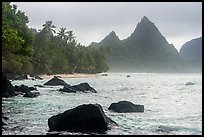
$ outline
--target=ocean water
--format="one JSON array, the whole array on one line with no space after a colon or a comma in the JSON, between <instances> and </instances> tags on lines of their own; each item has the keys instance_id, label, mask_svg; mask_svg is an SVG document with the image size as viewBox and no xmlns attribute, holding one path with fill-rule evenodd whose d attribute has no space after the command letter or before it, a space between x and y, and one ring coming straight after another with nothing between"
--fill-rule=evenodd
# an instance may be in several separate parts
<instances>
[{"instance_id":1,"label":"ocean water","mask_svg":"<svg viewBox=\"0 0 204 137\"><path fill-rule=\"evenodd\" d=\"M48 86L45 88L36 87L41 94L35 98L27 98L20 96L9 98L2 98L2 108L5 113L5 115L9 117L7 129L2 131L2 135L46 135L49 129L48 124L48 119L52 116L82 104L97 103L101 105L106 115L117 123L118 125L107 131L106 134L111 135L202 135L202 74L167 74L145 73L107 73L109 76L103 76L99 75L94 78L62 78L63 80L72 85L79 84L83 82L88 82L90 86L96 89L97 93L62 93L56 90L63 87L59 86L54 87ZM114 103L123 100L130 101L135 104L139 104L144 105L145 110L144 113L117 113L107 110L111 103ZM30 86L37 84L43 84L50 79L46 79L44 80L38 80L34 81L30 80L16 81L12 81L12 85L20 85L22 84ZM57 132L62 135L83 134L81 133L63 132ZM184 85L188 82L193 82L195 85ZM126 76L130 74L130 78Z\"/></svg>"}]
</instances>

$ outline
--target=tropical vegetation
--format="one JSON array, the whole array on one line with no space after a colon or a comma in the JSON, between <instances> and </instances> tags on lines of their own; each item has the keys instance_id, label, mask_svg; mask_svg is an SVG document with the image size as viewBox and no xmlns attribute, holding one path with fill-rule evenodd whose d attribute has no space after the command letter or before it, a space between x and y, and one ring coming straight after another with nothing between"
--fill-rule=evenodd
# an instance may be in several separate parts
<instances>
[{"instance_id":1,"label":"tropical vegetation","mask_svg":"<svg viewBox=\"0 0 204 137\"><path fill-rule=\"evenodd\" d=\"M53 24L52 20L48 20L42 26L42 30L38 31L34 28L28 28L29 18L25 14L25 12L18 10L16 5L12 5L8 2L3 2L2 5L2 72L8 74L45 74L68 73L98 73L107 71L109 68L107 66L103 48L98 50L91 47L84 46L77 42L74 32L71 30L67 31L65 27L60 28L56 34L57 27Z\"/></svg>"}]
</instances>

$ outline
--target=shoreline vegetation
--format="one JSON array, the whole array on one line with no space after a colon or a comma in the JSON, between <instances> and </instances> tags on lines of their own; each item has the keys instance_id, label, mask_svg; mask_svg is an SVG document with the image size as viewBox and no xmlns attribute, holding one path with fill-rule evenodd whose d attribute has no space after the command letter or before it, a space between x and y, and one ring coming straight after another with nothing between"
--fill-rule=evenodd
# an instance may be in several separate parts
<instances>
[{"instance_id":1,"label":"shoreline vegetation","mask_svg":"<svg viewBox=\"0 0 204 137\"><path fill-rule=\"evenodd\" d=\"M29 23L29 17L24 14L26 13L17 9L17 5L13 5L9 2L3 2L2 5L2 73L10 75L35 74L53 74L76 73L89 73L91 74L105 72L109 70L109 67L105 56L106 50L103 48L96 49L92 47L83 45L77 41L74 32L63 27L58 28L53 24L52 20L48 20L42 25L42 29L38 30L34 28L29 28L27 24ZM53 30L57 28L57 31Z\"/></svg>"}]
</instances>

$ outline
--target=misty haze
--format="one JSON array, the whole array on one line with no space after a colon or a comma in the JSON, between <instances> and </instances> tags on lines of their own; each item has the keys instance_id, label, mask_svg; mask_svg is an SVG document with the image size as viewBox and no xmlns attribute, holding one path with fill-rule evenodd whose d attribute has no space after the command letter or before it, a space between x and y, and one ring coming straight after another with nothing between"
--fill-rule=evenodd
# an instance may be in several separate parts
<instances>
[{"instance_id":1,"label":"misty haze","mask_svg":"<svg viewBox=\"0 0 204 137\"><path fill-rule=\"evenodd\" d=\"M197 2L115 2L106 2L102 3L90 2L40 2L2 2L2 135L202 135L202 2Z\"/></svg>"}]
</instances>

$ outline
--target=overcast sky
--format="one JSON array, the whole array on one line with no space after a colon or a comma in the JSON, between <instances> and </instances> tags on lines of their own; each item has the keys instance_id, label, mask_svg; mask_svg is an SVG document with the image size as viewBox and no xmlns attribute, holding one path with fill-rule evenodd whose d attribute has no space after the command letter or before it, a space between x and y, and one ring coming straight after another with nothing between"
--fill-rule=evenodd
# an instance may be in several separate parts
<instances>
[{"instance_id":1,"label":"overcast sky","mask_svg":"<svg viewBox=\"0 0 204 137\"><path fill-rule=\"evenodd\" d=\"M29 18L29 22L28 26L34 28L38 29L42 29L42 25L48 20L52 20L54 25L57 27L57 31L61 27L65 27L69 30L73 30L75 34L77 41L84 45L88 45L92 42L99 42L107 35L114 30L116 34L121 40L127 38L135 29L137 25L141 20L143 16L147 16L157 27L170 44L174 44L175 48L179 51L182 45L186 42L192 39L202 36L202 2L58 2L16 2L10 4L17 4L18 9L25 12Z\"/></svg>"}]
</instances>

